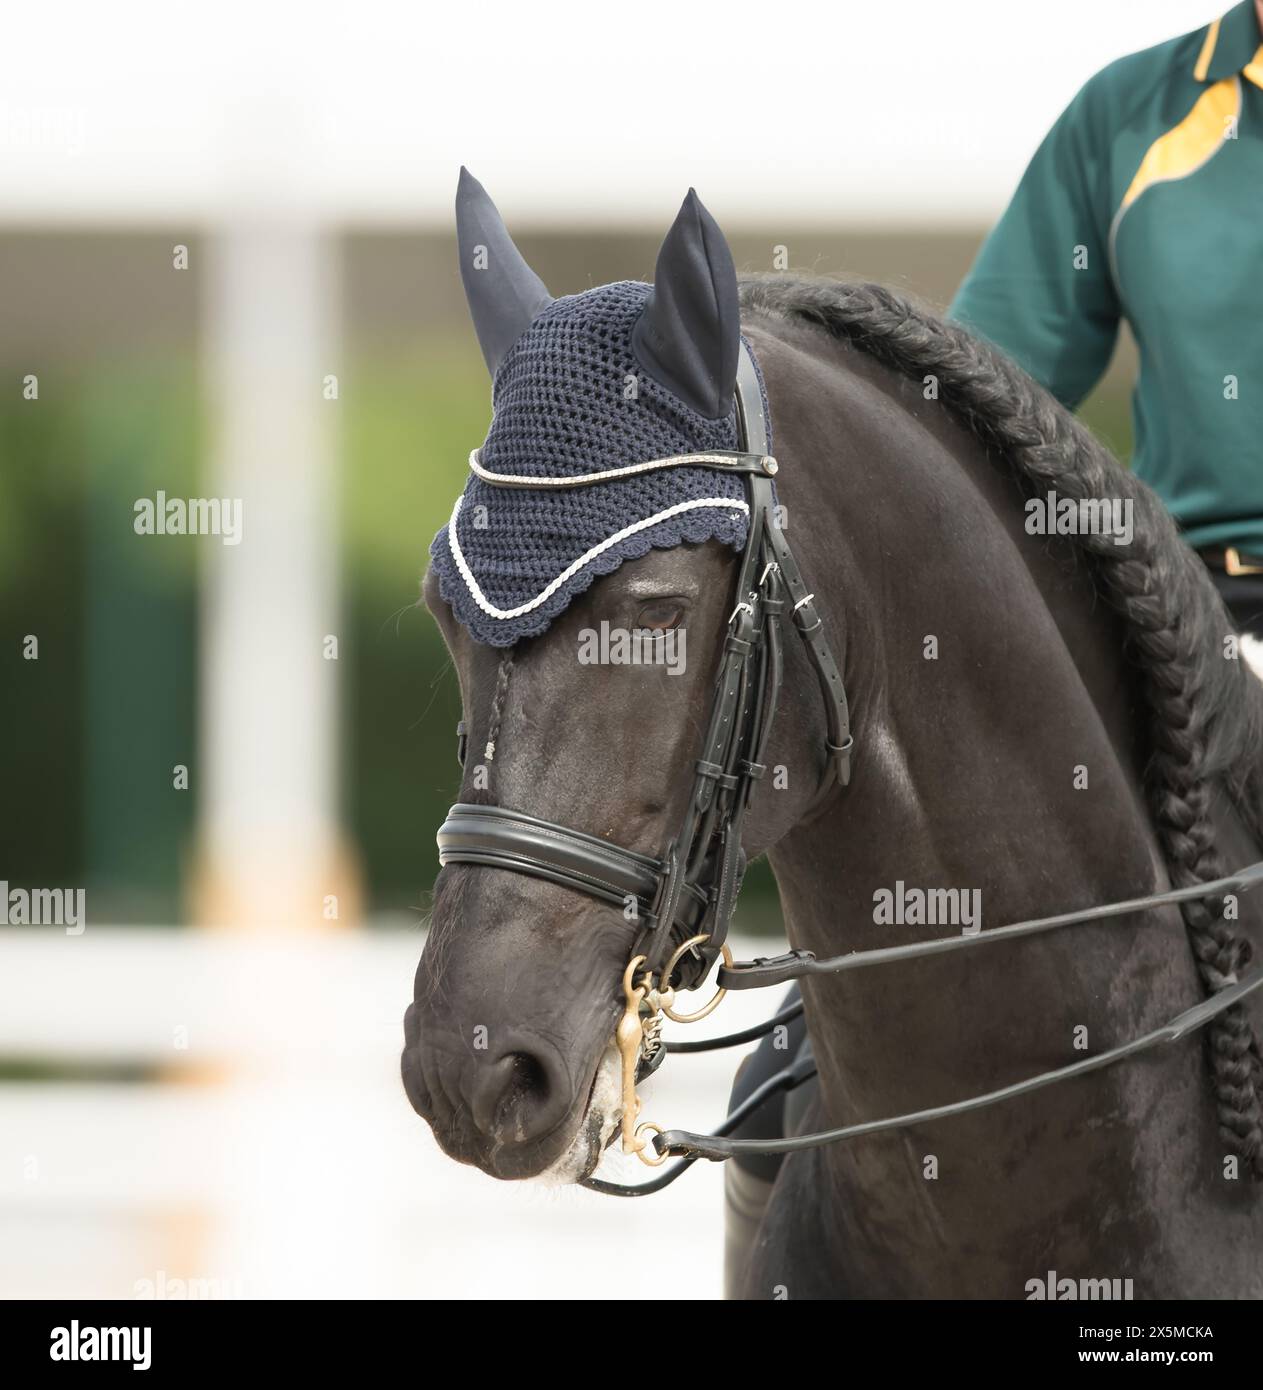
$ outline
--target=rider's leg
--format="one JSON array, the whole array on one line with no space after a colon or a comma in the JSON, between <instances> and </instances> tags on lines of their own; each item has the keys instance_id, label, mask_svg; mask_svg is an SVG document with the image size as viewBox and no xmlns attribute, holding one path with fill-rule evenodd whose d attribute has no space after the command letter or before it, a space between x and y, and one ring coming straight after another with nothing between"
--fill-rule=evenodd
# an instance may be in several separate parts
<instances>
[{"instance_id":1,"label":"rider's leg","mask_svg":"<svg viewBox=\"0 0 1263 1390\"><path fill-rule=\"evenodd\" d=\"M738 1287L783 1159L783 1155L740 1155L725 1164L725 1291L730 1298ZM801 1016L767 1034L739 1068L729 1102L729 1112L811 1046ZM780 1138L791 1132L787 1127L816 1089L814 1080L787 1094L784 1090L773 1094L734 1131L733 1137L749 1139ZM799 999L799 987L793 984L779 1005L778 1012Z\"/></svg>"}]
</instances>

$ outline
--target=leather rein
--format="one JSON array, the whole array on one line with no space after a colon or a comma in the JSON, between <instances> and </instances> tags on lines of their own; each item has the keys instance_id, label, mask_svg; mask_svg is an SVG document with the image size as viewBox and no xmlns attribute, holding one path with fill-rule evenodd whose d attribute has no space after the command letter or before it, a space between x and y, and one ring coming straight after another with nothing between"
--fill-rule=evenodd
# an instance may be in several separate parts
<instances>
[{"instance_id":1,"label":"leather rein","mask_svg":"<svg viewBox=\"0 0 1263 1390\"><path fill-rule=\"evenodd\" d=\"M622 1062L622 1148L655 1168L674 1155L682 1160L650 1182L632 1186L589 1177L581 1185L611 1195L638 1196L660 1191L701 1157L721 1161L743 1153L788 1153L964 1114L1115 1063L1195 1031L1263 985L1263 969L1236 980L1163 1026L1114 1048L985 1094L916 1112L778 1140L738 1140L728 1137L768 1099L808 1081L817 1071L809 1053L770 1078L707 1136L640 1122L636 1084L657 1068L668 1053L692 1053L751 1042L802 1013L801 1000L755 1028L699 1042L664 1041L661 1021L694 1022L709 1015L728 990L764 988L804 978L949 952L1251 888L1263 880L1263 861L1218 881L961 936L820 959L807 950L735 964L725 941L746 866L741 834L753 787L766 773L764 758L783 679L781 624L787 614L802 640L818 677L826 718L823 777L814 805L850 780L851 736L846 692L817 610L776 517L772 479L776 476L757 371L743 341L735 389L742 450L679 456L633 467L707 467L745 479L750 520L708 722L683 820L658 859L510 808L460 802L451 808L437 835L440 863L500 868L537 877L635 913L642 926L623 977L624 1011L615 1036ZM488 473L472 456L476 475L495 487L581 487L608 480L609 473L547 480ZM677 991L698 989L721 959L716 996L693 1013L676 1010ZM465 763L464 724L458 730L460 760Z\"/></svg>"}]
</instances>

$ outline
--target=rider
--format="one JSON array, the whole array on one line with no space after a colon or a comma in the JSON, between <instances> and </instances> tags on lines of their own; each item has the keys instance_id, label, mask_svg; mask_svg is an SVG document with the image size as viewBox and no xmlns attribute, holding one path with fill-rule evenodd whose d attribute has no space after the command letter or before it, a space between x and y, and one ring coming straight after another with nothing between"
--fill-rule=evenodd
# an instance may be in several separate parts
<instances>
[{"instance_id":1,"label":"rider","mask_svg":"<svg viewBox=\"0 0 1263 1390\"><path fill-rule=\"evenodd\" d=\"M1099 380L1111 357L1120 321L1127 320L1139 347L1140 371L1133 397L1135 473L1160 495L1205 563L1240 630L1263 636L1263 470L1258 450L1263 431L1263 292L1259 191L1263 175L1263 0L1245 0L1204 28L1113 62L1088 81L1039 145L1002 219L991 232L948 314L1002 348L1068 407L1075 408Z\"/></svg>"}]
</instances>

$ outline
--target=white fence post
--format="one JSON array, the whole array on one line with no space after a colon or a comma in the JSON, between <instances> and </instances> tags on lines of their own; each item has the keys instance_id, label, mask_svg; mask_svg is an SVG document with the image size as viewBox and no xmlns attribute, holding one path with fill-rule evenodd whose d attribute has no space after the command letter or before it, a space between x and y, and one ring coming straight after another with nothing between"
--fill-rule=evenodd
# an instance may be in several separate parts
<instances>
[{"instance_id":1,"label":"white fence post","mask_svg":"<svg viewBox=\"0 0 1263 1390\"><path fill-rule=\"evenodd\" d=\"M335 425L340 403L330 397L337 373L332 239L316 220L264 215L228 223L212 242L206 300L209 421L213 439L206 495L242 503L243 530L239 545L208 545L201 664L201 838L196 897L201 919L256 924L320 924L325 894L347 895L350 884L337 836L338 663L326 654L326 638L338 636L338 555L333 515ZM345 920L355 904L340 903L338 916Z\"/></svg>"}]
</instances>

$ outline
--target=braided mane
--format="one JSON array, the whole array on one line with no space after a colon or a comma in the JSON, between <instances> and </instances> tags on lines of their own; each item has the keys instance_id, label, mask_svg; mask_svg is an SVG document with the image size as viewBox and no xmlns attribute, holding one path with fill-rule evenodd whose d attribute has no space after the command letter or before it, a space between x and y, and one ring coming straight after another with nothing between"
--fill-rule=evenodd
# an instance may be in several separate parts
<instances>
[{"instance_id":1,"label":"braided mane","mask_svg":"<svg viewBox=\"0 0 1263 1390\"><path fill-rule=\"evenodd\" d=\"M908 377L936 376L942 402L982 443L1006 460L1023 489L1075 499L1130 499L1133 516L1133 543L1119 548L1109 534L1077 534L1070 539L1085 552L1101 596L1123 619L1127 655L1139 673L1150 756L1146 774L1146 799L1173 886L1184 887L1224 876L1228 871L1215 847L1212 803L1222 793L1237 809L1256 840L1263 842L1263 686L1240 660L1225 659L1223 640L1233 626L1201 562L1181 540L1174 522L1155 494L1110 454L1078 420L1013 362L963 329L939 320L885 287L798 276L743 277L740 299L745 313L807 321ZM1263 1060L1245 1009L1240 1003L1210 1024L1208 1048L1221 1135L1255 1177L1263 1177ZM1250 958L1250 945L1208 900L1181 906L1201 981L1208 996L1234 982Z\"/></svg>"}]
</instances>

